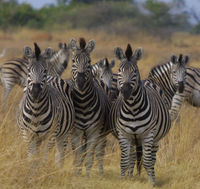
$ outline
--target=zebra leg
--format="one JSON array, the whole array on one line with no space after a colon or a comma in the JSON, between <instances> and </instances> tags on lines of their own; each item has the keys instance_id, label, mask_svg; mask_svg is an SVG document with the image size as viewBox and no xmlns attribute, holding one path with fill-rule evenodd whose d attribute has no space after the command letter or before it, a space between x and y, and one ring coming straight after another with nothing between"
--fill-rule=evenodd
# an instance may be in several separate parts
<instances>
[{"instance_id":1,"label":"zebra leg","mask_svg":"<svg viewBox=\"0 0 200 189\"><path fill-rule=\"evenodd\" d=\"M132 180L133 176L133 173L136 160L136 154L134 146L134 144L135 143L131 142L130 147L129 162L129 176Z\"/></svg>"},{"instance_id":2,"label":"zebra leg","mask_svg":"<svg viewBox=\"0 0 200 189\"><path fill-rule=\"evenodd\" d=\"M150 132L148 135L144 136L143 141L142 148L143 146L143 164L146 171L149 177L149 181L153 184L151 185L155 185L155 179L154 168L152 156L153 140L153 136L154 138L153 132Z\"/></svg>"},{"instance_id":3,"label":"zebra leg","mask_svg":"<svg viewBox=\"0 0 200 189\"><path fill-rule=\"evenodd\" d=\"M53 136L51 136L48 140L46 145L44 149L44 155L42 163L44 165L46 163L48 156L49 153L53 147L55 143L55 140L56 138L54 134Z\"/></svg>"},{"instance_id":4,"label":"zebra leg","mask_svg":"<svg viewBox=\"0 0 200 189\"><path fill-rule=\"evenodd\" d=\"M72 148L75 152L74 165L76 167L75 174L78 175L80 174L81 170L82 160L83 162L84 157L80 157L85 155L85 153L83 153L86 144L82 145L83 139L83 133L82 131L77 129L73 129L71 133L71 138Z\"/></svg>"},{"instance_id":5,"label":"zebra leg","mask_svg":"<svg viewBox=\"0 0 200 189\"><path fill-rule=\"evenodd\" d=\"M94 131L87 136L86 154L85 159L86 172L86 176L89 177L90 175L90 171L92 167L94 158L94 152L97 144L100 138L99 130L97 128L96 131Z\"/></svg>"},{"instance_id":6,"label":"zebra leg","mask_svg":"<svg viewBox=\"0 0 200 189\"><path fill-rule=\"evenodd\" d=\"M55 158L56 164L60 169L63 165L64 161L65 153L67 146L68 140L68 136L65 136L61 138L57 138L56 145L56 151Z\"/></svg>"},{"instance_id":7,"label":"zebra leg","mask_svg":"<svg viewBox=\"0 0 200 189\"><path fill-rule=\"evenodd\" d=\"M98 161L99 167L99 171L100 175L103 175L104 174L103 161L105 153L105 148L107 143L107 139L108 138L105 137L101 138L97 145L95 149L96 151L96 157Z\"/></svg>"},{"instance_id":8,"label":"zebra leg","mask_svg":"<svg viewBox=\"0 0 200 189\"><path fill-rule=\"evenodd\" d=\"M41 144L41 140L36 137L33 136L29 142L28 143L28 150L27 148L28 156L29 160L31 160L33 156L33 155L37 158L38 156L38 148ZM27 173L27 178L25 179L25 183L29 182L33 176L35 172L36 168L38 164L39 163L37 159L36 159L35 159L32 164L30 168L28 175Z\"/></svg>"},{"instance_id":9,"label":"zebra leg","mask_svg":"<svg viewBox=\"0 0 200 189\"><path fill-rule=\"evenodd\" d=\"M38 149L41 144L41 140L39 139L37 138L39 137L32 137L30 141L29 139L27 152L28 154L28 158L30 159L34 156L32 155L36 155L37 156L39 152L39 150Z\"/></svg>"},{"instance_id":10,"label":"zebra leg","mask_svg":"<svg viewBox=\"0 0 200 189\"><path fill-rule=\"evenodd\" d=\"M153 146L152 151L152 158L153 168L155 166L156 160L156 154L159 148L158 144L156 142Z\"/></svg>"},{"instance_id":11,"label":"zebra leg","mask_svg":"<svg viewBox=\"0 0 200 189\"><path fill-rule=\"evenodd\" d=\"M129 167L130 153L131 146L131 142L125 137L120 134L119 135L119 142L121 150L121 160L120 164L121 168L121 179L125 177L125 174Z\"/></svg>"},{"instance_id":12,"label":"zebra leg","mask_svg":"<svg viewBox=\"0 0 200 189\"><path fill-rule=\"evenodd\" d=\"M173 122L177 117L180 119L180 117L178 117L178 113L179 113L182 103L185 101L185 94L183 93L176 92L172 100L171 105L171 109L169 110L170 114L171 121Z\"/></svg>"}]
</instances>

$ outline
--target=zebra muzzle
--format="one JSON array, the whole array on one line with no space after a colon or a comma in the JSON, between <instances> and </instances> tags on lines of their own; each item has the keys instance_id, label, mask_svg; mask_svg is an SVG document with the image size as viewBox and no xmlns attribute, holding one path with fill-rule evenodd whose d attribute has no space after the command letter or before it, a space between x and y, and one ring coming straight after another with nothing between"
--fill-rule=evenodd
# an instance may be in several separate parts
<instances>
[{"instance_id":1,"label":"zebra muzzle","mask_svg":"<svg viewBox=\"0 0 200 189\"><path fill-rule=\"evenodd\" d=\"M121 91L121 92L125 100L129 99L131 95L132 91L132 88L130 84L128 83L126 83L122 86Z\"/></svg>"},{"instance_id":2,"label":"zebra muzzle","mask_svg":"<svg viewBox=\"0 0 200 189\"><path fill-rule=\"evenodd\" d=\"M184 89L184 82L182 81L180 82L178 82L178 89L179 93L183 93Z\"/></svg>"},{"instance_id":3,"label":"zebra muzzle","mask_svg":"<svg viewBox=\"0 0 200 189\"><path fill-rule=\"evenodd\" d=\"M85 73L78 73L77 75L77 79L76 80L77 86L80 90L83 89L86 81L85 77Z\"/></svg>"},{"instance_id":4,"label":"zebra muzzle","mask_svg":"<svg viewBox=\"0 0 200 189\"><path fill-rule=\"evenodd\" d=\"M38 83L34 83L32 87L31 93L33 98L33 99L37 99L39 96L42 90L41 85Z\"/></svg>"}]
</instances>

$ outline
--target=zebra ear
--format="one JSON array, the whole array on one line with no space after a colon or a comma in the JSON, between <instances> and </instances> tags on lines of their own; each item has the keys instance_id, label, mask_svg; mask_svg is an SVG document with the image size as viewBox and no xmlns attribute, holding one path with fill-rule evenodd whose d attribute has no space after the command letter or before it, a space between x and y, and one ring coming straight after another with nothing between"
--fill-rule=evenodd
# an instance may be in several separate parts
<instances>
[{"instance_id":1,"label":"zebra ear","mask_svg":"<svg viewBox=\"0 0 200 189\"><path fill-rule=\"evenodd\" d=\"M185 57L184 65L187 65L189 61L189 56L187 54Z\"/></svg>"},{"instance_id":2,"label":"zebra ear","mask_svg":"<svg viewBox=\"0 0 200 189\"><path fill-rule=\"evenodd\" d=\"M113 68L115 65L115 60L112 60L110 64L110 68Z\"/></svg>"},{"instance_id":3,"label":"zebra ear","mask_svg":"<svg viewBox=\"0 0 200 189\"><path fill-rule=\"evenodd\" d=\"M174 64L176 64L177 57L174 55L172 55L171 58L171 62Z\"/></svg>"},{"instance_id":4,"label":"zebra ear","mask_svg":"<svg viewBox=\"0 0 200 189\"><path fill-rule=\"evenodd\" d=\"M49 48L46 48L44 53L43 56L45 58L51 58L53 54L53 49L51 47L47 47Z\"/></svg>"},{"instance_id":5,"label":"zebra ear","mask_svg":"<svg viewBox=\"0 0 200 189\"><path fill-rule=\"evenodd\" d=\"M58 44L58 47L61 49L63 45L60 41Z\"/></svg>"},{"instance_id":6,"label":"zebra ear","mask_svg":"<svg viewBox=\"0 0 200 189\"><path fill-rule=\"evenodd\" d=\"M137 61L141 59L142 57L143 51L142 53L142 48L140 47L136 49L134 53L134 57Z\"/></svg>"},{"instance_id":7,"label":"zebra ear","mask_svg":"<svg viewBox=\"0 0 200 189\"><path fill-rule=\"evenodd\" d=\"M106 59L105 57L104 62L105 67L109 68L107 67L109 67L109 63L107 57Z\"/></svg>"},{"instance_id":8,"label":"zebra ear","mask_svg":"<svg viewBox=\"0 0 200 189\"><path fill-rule=\"evenodd\" d=\"M90 40L88 43L88 45L86 49L87 52L90 53L94 50L95 46L95 41L94 40Z\"/></svg>"},{"instance_id":9,"label":"zebra ear","mask_svg":"<svg viewBox=\"0 0 200 189\"><path fill-rule=\"evenodd\" d=\"M24 56L27 58L32 58L33 56L33 52L31 48L27 46L25 46L24 49Z\"/></svg>"},{"instance_id":10,"label":"zebra ear","mask_svg":"<svg viewBox=\"0 0 200 189\"><path fill-rule=\"evenodd\" d=\"M69 46L70 50L71 48L72 50L73 51L77 49L76 41L73 37L70 41Z\"/></svg>"},{"instance_id":11,"label":"zebra ear","mask_svg":"<svg viewBox=\"0 0 200 189\"><path fill-rule=\"evenodd\" d=\"M120 47L117 47L114 49L114 53L117 59L118 58L120 60L124 58L125 58L125 56L122 49Z\"/></svg>"},{"instance_id":12,"label":"zebra ear","mask_svg":"<svg viewBox=\"0 0 200 189\"><path fill-rule=\"evenodd\" d=\"M104 60L101 59L98 63L101 68L104 66Z\"/></svg>"}]
</instances>

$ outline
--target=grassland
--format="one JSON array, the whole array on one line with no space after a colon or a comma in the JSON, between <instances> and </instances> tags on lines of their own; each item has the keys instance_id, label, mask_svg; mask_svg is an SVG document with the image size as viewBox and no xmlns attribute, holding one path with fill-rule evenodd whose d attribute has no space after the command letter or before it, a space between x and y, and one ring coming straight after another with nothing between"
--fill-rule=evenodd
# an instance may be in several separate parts
<instances>
[{"instance_id":1,"label":"grassland","mask_svg":"<svg viewBox=\"0 0 200 189\"><path fill-rule=\"evenodd\" d=\"M69 146L63 169L57 169L54 164L54 149L50 155L47 163L44 168L39 165L30 173L31 164L34 163L28 161L26 153L26 145L23 141L16 123L16 108L23 94L23 90L17 86L12 92L8 99L6 108L0 111L0 189L6 188L10 189L15 188L73 188L90 189L95 188L97 189L126 188L148 189L152 187L148 182L146 173L143 168L141 176L135 176L133 180L128 179L120 180L120 150L117 141L111 136L109 136L109 143L107 146L104 166L105 168L105 174L102 178L98 174L98 168L95 161L92 171L91 179L85 178L85 170L83 167L83 173L78 177L73 175L73 155ZM142 78L146 77L151 67L156 64L168 60L172 54L189 54L191 58L190 64L199 67L200 36L194 36L184 33L174 34L171 39L166 40L146 35L133 33L132 36L123 37L118 35L112 35L101 32L77 31L48 32L38 31L23 30L9 33L0 32L0 50L6 47L7 51L5 58L0 59L1 63L5 60L12 57L21 57L24 45L32 46L35 40L43 49L49 46L56 48L59 41L68 42L71 37L79 38L83 36L88 40L93 38L96 42L96 47L91 56L93 63L100 58L107 57L110 59L114 58L113 50L115 46L126 47L127 43L131 44L133 48L142 47L144 51L143 59L138 63ZM188 104L184 104L180 113L181 118L178 124L174 124L168 135L160 142L160 148L157 156L156 169L157 184L155 188L172 189L196 189L200 188L200 119L200 109L192 107ZM70 78L71 61L69 66L62 77L65 78ZM117 71L118 61L115 70ZM2 95L2 86L0 92ZM29 180L30 174L32 175Z\"/></svg>"}]
</instances>

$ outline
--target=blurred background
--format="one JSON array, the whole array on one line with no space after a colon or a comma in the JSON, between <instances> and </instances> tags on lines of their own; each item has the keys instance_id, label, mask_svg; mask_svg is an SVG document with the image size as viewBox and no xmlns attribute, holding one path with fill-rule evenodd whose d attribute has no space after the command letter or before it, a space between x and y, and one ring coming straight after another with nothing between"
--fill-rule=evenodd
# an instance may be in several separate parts
<instances>
[{"instance_id":1,"label":"blurred background","mask_svg":"<svg viewBox=\"0 0 200 189\"><path fill-rule=\"evenodd\" d=\"M200 0L25 0L0 0L0 53L6 48L6 55L0 58L0 64L3 64L5 60L15 57L23 57L23 47L26 45L33 47L33 42L37 42L43 51L46 47L52 47L57 51L59 42L64 42L69 43L70 38L74 37L78 40L81 37L85 37L86 41L94 39L96 43L95 49L91 54L92 64L101 59L106 57L110 60L115 59L113 51L115 46L121 46L124 50L129 42L134 50L138 47L143 47L143 59L138 64L142 79L146 78L151 68L156 65L170 60L172 54L178 55L182 53L190 56L190 66L200 67ZM47 164L43 167L35 167L30 181L26 182L30 174L30 169L31 165L27 158L26 149L26 145L23 141L16 123L16 109L23 95L23 89L19 87L15 87L9 96L7 101L6 108L0 110L0 188L73 188L92 188L122 188L139 188L148 189L152 187L148 182L146 173L143 168L141 176L136 175L133 180L128 179L120 180L120 151L118 143L110 134L108 144L106 148L105 163L105 175L102 179L98 174L98 167L95 162L90 180L85 178L85 169L83 166L83 173L78 177L73 175L73 154L69 145L68 151L65 162L65 166L61 169L57 169L54 164L54 149L50 155ZM180 122L174 123L169 133L161 142L157 158L156 167L157 188L174 189L200 189L200 117L200 110L185 103L182 108L180 114ZM70 78L71 74L71 59L69 65L61 78ZM117 61L113 72L117 72L119 62ZM0 87L0 94L2 94L2 87Z\"/></svg>"}]
</instances>

